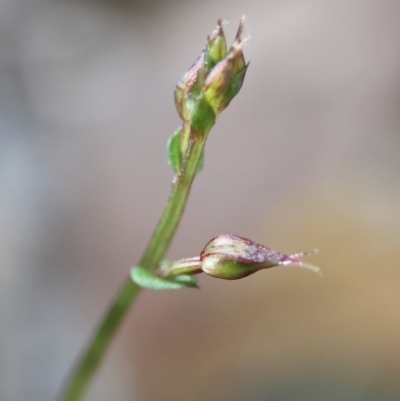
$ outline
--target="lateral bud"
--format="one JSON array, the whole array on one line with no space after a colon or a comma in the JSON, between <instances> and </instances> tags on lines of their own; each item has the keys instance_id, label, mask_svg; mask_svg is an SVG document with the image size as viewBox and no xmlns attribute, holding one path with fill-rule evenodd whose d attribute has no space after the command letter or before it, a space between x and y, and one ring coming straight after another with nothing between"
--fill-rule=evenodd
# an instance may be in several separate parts
<instances>
[{"instance_id":1,"label":"lateral bud","mask_svg":"<svg viewBox=\"0 0 400 401\"><path fill-rule=\"evenodd\" d=\"M218 278L232 280L243 278L260 270L273 267L291 265L307 268L315 272L320 273L320 268L300 261L299 258L315 252L304 252L292 255L286 255L272 250L262 245L245 238L235 235L220 235L209 242L203 250L200 256L202 271L211 276Z\"/></svg>"}]
</instances>

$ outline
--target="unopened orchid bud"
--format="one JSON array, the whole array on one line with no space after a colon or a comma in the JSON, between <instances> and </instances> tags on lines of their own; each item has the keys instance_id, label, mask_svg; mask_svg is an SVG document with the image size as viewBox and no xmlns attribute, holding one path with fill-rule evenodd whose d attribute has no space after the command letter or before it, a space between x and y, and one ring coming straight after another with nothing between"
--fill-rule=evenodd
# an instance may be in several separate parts
<instances>
[{"instance_id":1,"label":"unopened orchid bud","mask_svg":"<svg viewBox=\"0 0 400 401\"><path fill-rule=\"evenodd\" d=\"M204 50L192 66L190 68L181 78L177 83L174 95L175 104L180 117L184 122L188 122L190 119L192 110L193 102L200 92L204 83L205 71L204 72L205 55Z\"/></svg>"},{"instance_id":2,"label":"unopened orchid bud","mask_svg":"<svg viewBox=\"0 0 400 401\"><path fill-rule=\"evenodd\" d=\"M224 279L233 280L243 278L260 270L277 266L292 265L307 268L319 273L319 268L315 266L300 261L299 257L309 254L311 252L305 252L288 256L270 249L262 245L245 238L235 235L220 235L209 242L203 250L200 256L200 260L202 271L211 276Z\"/></svg>"},{"instance_id":3,"label":"unopened orchid bud","mask_svg":"<svg viewBox=\"0 0 400 401\"><path fill-rule=\"evenodd\" d=\"M226 59L229 63L232 69L229 84L219 105L219 113L223 111L228 106L230 102L237 94L240 90L244 81L245 76L249 63L246 64L243 53L243 49L250 38L249 36L243 39L242 38L244 27L245 17L243 16L239 25L235 40L227 53Z\"/></svg>"},{"instance_id":4,"label":"unopened orchid bud","mask_svg":"<svg viewBox=\"0 0 400 401\"><path fill-rule=\"evenodd\" d=\"M210 70L227 55L227 48L226 41L223 29L223 27L228 21L223 21L219 18L216 28L212 34L208 37L208 41L206 49L206 61L207 69Z\"/></svg>"},{"instance_id":5,"label":"unopened orchid bud","mask_svg":"<svg viewBox=\"0 0 400 401\"><path fill-rule=\"evenodd\" d=\"M246 68L246 64L243 53L243 48L246 43L251 38L248 36L243 39L242 37L244 29L245 16L243 16L240 22L236 36L234 42L230 48L227 53L227 57L232 59L233 69L233 75L238 74Z\"/></svg>"},{"instance_id":6,"label":"unopened orchid bud","mask_svg":"<svg viewBox=\"0 0 400 401\"><path fill-rule=\"evenodd\" d=\"M236 36L235 41L227 52L225 57L210 71L206 78L204 89L204 94L208 102L211 106L217 116L228 106L230 102L237 94L241 88L243 83L248 65L246 65L243 53L243 49L249 38L242 39L245 18L242 17Z\"/></svg>"},{"instance_id":7,"label":"unopened orchid bud","mask_svg":"<svg viewBox=\"0 0 400 401\"><path fill-rule=\"evenodd\" d=\"M204 88L204 94L205 98L210 105L213 109L215 114L219 114L222 110L222 105L226 104L223 102L225 94L230 84L231 80L233 67L228 59L224 59L215 66L207 77Z\"/></svg>"},{"instance_id":8,"label":"unopened orchid bud","mask_svg":"<svg viewBox=\"0 0 400 401\"><path fill-rule=\"evenodd\" d=\"M168 161L176 173L180 171L181 163L184 159L192 135L207 135L215 123L220 114L237 94L242 86L248 65L244 61L243 48L249 38L242 39L244 24L244 16L239 25L235 40L231 47L227 50L226 41L223 29L226 21L218 20L217 27L209 37L205 48L192 66L177 83L174 94L175 105L182 122L181 126L170 139L168 143ZM201 170L203 164L201 160L197 171ZM204 152L202 156L204 161Z\"/></svg>"},{"instance_id":9,"label":"unopened orchid bud","mask_svg":"<svg viewBox=\"0 0 400 401\"><path fill-rule=\"evenodd\" d=\"M208 37L208 41L205 49L193 65L183 76L177 84L174 96L177 110L184 123L189 123L197 132L208 133L216 119L238 92L242 85L247 67L243 54L243 48L248 39L242 39L244 16L240 23L234 43L227 52L226 40L223 30L224 21L219 20L217 27L212 34ZM207 124L200 123L206 118Z\"/></svg>"}]
</instances>

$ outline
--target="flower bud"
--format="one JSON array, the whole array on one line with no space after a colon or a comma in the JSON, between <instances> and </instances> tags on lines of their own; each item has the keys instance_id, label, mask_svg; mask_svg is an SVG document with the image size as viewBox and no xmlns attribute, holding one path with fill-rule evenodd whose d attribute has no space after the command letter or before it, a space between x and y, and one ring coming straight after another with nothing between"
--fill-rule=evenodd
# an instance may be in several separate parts
<instances>
[{"instance_id":1,"label":"flower bud","mask_svg":"<svg viewBox=\"0 0 400 401\"><path fill-rule=\"evenodd\" d=\"M319 268L315 266L301 262L298 258L311 252L305 252L288 256L270 249L262 245L245 238L235 235L220 235L209 242L205 247L200 256L201 265L203 272L213 277L231 280L243 278L260 270L276 266L291 265L304 267L319 273Z\"/></svg>"},{"instance_id":2,"label":"flower bud","mask_svg":"<svg viewBox=\"0 0 400 401\"><path fill-rule=\"evenodd\" d=\"M185 122L189 121L190 119L194 98L197 93L195 92L200 92L204 79L205 74L204 69L204 64L205 54L204 50L190 68L181 78L178 82L174 94L175 104L180 118Z\"/></svg>"},{"instance_id":3,"label":"flower bud","mask_svg":"<svg viewBox=\"0 0 400 401\"><path fill-rule=\"evenodd\" d=\"M177 83L174 95L176 107L180 117L184 123L188 123L197 132L207 134L214 124L215 120L239 91L242 85L247 67L243 54L243 48L248 39L242 40L241 36L243 32L244 16L240 23L234 43L228 51L223 30L224 21L219 20L217 27L208 38L206 47L193 65Z\"/></svg>"},{"instance_id":4,"label":"flower bud","mask_svg":"<svg viewBox=\"0 0 400 401\"><path fill-rule=\"evenodd\" d=\"M245 17L243 16L240 22L234 43L227 52L225 57L210 71L206 78L204 88L204 94L208 102L211 106L217 116L228 106L230 102L238 93L243 83L248 65L246 65L243 53L243 49L249 38L242 39L242 35L244 28Z\"/></svg>"},{"instance_id":5,"label":"flower bud","mask_svg":"<svg viewBox=\"0 0 400 401\"><path fill-rule=\"evenodd\" d=\"M233 66L228 59L223 59L212 69L205 82L204 91L204 95L206 100L212 107L215 113L218 114L222 111L222 107L224 96L229 86L232 76Z\"/></svg>"},{"instance_id":6,"label":"flower bud","mask_svg":"<svg viewBox=\"0 0 400 401\"><path fill-rule=\"evenodd\" d=\"M219 19L216 28L212 34L208 37L208 41L206 49L206 55L207 55L206 59L207 69L210 70L214 67L214 65L221 61L226 56L227 50L226 41L225 36L223 31L223 27L227 22L227 21Z\"/></svg>"},{"instance_id":7,"label":"flower bud","mask_svg":"<svg viewBox=\"0 0 400 401\"><path fill-rule=\"evenodd\" d=\"M230 48L227 53L227 57L232 59L232 63L234 67L233 70L233 75L237 74L246 68L246 64L242 50L244 46L249 40L251 36L248 36L242 40L242 36L244 29L245 16L243 16L240 22L236 36L234 42Z\"/></svg>"}]
</instances>

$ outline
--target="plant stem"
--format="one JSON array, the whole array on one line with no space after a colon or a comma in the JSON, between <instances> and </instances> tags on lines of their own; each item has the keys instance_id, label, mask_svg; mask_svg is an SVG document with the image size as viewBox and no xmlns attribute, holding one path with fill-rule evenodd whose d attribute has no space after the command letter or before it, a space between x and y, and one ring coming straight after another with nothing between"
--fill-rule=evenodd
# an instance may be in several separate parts
<instances>
[{"instance_id":1,"label":"plant stem","mask_svg":"<svg viewBox=\"0 0 400 401\"><path fill-rule=\"evenodd\" d=\"M175 261L170 265L165 266L161 266L157 271L157 275L164 278L171 277L184 274L197 274L202 273L202 267L201 263L200 256L190 258L186 258Z\"/></svg>"},{"instance_id":2,"label":"plant stem","mask_svg":"<svg viewBox=\"0 0 400 401\"><path fill-rule=\"evenodd\" d=\"M59 399L63 401L78 401L82 398L89 384L101 362L108 347L119 325L132 303L140 292L141 288L132 281L128 279L117 295L92 338L87 347L83 352L74 369L64 390Z\"/></svg>"},{"instance_id":3,"label":"plant stem","mask_svg":"<svg viewBox=\"0 0 400 401\"><path fill-rule=\"evenodd\" d=\"M166 207L157 227L141 260L139 266L152 270L157 269L166 253L181 220L196 172L197 166L202 154L207 138L206 134L196 132L192 130L187 149L180 172L174 179L172 189ZM128 278L103 318L99 326L73 371L66 386L59 399L61 401L76 401L81 400L89 384L101 362L122 320L139 293L141 288Z\"/></svg>"},{"instance_id":4,"label":"plant stem","mask_svg":"<svg viewBox=\"0 0 400 401\"><path fill-rule=\"evenodd\" d=\"M207 137L207 134L199 133L193 130L191 130L189 142L185 156L182 162L182 166L180 172L174 179L172 190L163 214L153 235L145 253L139 265L148 269L153 270L157 269L160 263L168 249L182 217L188 198L193 180L196 174L197 166L203 152Z\"/></svg>"}]
</instances>

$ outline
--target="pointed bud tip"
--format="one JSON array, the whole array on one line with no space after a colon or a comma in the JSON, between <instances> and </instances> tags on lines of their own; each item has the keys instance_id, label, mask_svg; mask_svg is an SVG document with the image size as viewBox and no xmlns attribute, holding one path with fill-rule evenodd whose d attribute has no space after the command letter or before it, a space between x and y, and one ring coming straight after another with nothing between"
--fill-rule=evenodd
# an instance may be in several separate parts
<instances>
[{"instance_id":1,"label":"pointed bud tip","mask_svg":"<svg viewBox=\"0 0 400 401\"><path fill-rule=\"evenodd\" d=\"M248 24L245 24L247 18L245 14L244 14L241 19L239 23L239 25L235 38L235 42L241 43L239 42L250 39L252 35L251 34L251 33L246 34L244 38L243 39L243 34L245 30L248 30Z\"/></svg>"},{"instance_id":2,"label":"pointed bud tip","mask_svg":"<svg viewBox=\"0 0 400 401\"><path fill-rule=\"evenodd\" d=\"M313 254L315 254L319 252L319 251L316 247L314 250L297 253L292 255L286 256L281 260L279 264L283 266L296 266L304 268L314 272L321 276L323 276L323 274L321 270L318 266L308 263L302 262L304 261L299 260L299 258Z\"/></svg>"},{"instance_id":3,"label":"pointed bud tip","mask_svg":"<svg viewBox=\"0 0 400 401\"><path fill-rule=\"evenodd\" d=\"M235 41L240 41L244 30L244 25L246 17L245 13L241 18L235 39Z\"/></svg>"},{"instance_id":4,"label":"pointed bud tip","mask_svg":"<svg viewBox=\"0 0 400 401\"><path fill-rule=\"evenodd\" d=\"M220 18L217 22L217 26L208 38L209 38L210 41L214 41L218 36L223 35L223 27L229 23L229 21L228 20L224 20Z\"/></svg>"},{"instance_id":5,"label":"pointed bud tip","mask_svg":"<svg viewBox=\"0 0 400 401\"><path fill-rule=\"evenodd\" d=\"M323 277L323 274L321 270L318 266L312 264L306 263L300 261L296 263L293 263L293 265L304 268L313 272Z\"/></svg>"}]
</instances>

